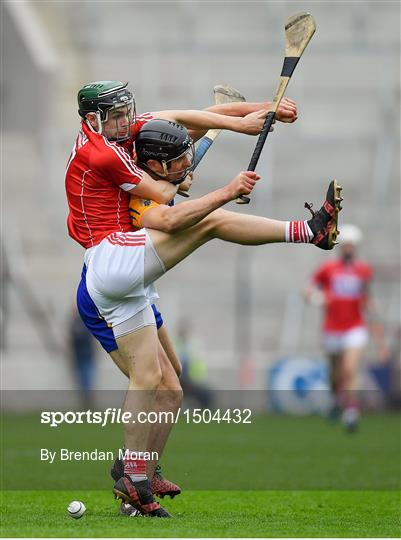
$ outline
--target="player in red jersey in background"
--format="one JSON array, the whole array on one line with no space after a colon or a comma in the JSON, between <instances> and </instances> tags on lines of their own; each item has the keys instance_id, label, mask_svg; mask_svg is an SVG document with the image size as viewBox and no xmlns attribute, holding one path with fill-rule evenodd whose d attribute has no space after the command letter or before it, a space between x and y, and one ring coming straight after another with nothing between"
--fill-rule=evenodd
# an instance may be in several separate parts
<instances>
[{"instance_id":1,"label":"player in red jersey in background","mask_svg":"<svg viewBox=\"0 0 401 540\"><path fill-rule=\"evenodd\" d=\"M369 287L373 274L371 266L357 257L357 245L362 241L362 231L354 225L348 224L341 227L340 244L340 257L324 262L313 274L311 282L306 290L306 297L313 304L324 308L322 342L330 363L330 382L333 398L332 417L336 417L341 411L343 422L348 431L355 431L359 424L358 373L360 362L368 341L368 326L367 315L374 316L376 309L370 296ZM384 341L384 331L376 321L371 327L378 346L380 356L384 357L387 353Z\"/></svg>"}]
</instances>

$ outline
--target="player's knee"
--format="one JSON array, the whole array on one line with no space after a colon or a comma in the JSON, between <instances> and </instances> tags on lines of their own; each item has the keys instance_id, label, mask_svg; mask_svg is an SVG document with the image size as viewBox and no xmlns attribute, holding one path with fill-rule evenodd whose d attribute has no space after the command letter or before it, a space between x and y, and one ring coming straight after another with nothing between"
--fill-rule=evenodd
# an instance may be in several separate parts
<instances>
[{"instance_id":1,"label":"player's knee","mask_svg":"<svg viewBox=\"0 0 401 540\"><path fill-rule=\"evenodd\" d=\"M159 366L154 366L153 368L137 372L133 375L133 379L137 387L148 390L154 390L159 387L162 379L162 374L161 370Z\"/></svg>"},{"instance_id":2,"label":"player's knee","mask_svg":"<svg viewBox=\"0 0 401 540\"><path fill-rule=\"evenodd\" d=\"M178 377L174 376L175 377L167 377L169 378L162 377L161 381L160 382L159 389L165 391L182 392L182 388L179 380Z\"/></svg>"}]
</instances>

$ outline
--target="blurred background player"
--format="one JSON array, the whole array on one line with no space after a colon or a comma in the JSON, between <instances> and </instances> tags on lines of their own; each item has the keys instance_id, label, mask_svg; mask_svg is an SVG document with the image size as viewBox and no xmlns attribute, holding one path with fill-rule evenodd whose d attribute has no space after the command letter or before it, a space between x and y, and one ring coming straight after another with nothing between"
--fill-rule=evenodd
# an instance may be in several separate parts
<instances>
[{"instance_id":1,"label":"blurred background player","mask_svg":"<svg viewBox=\"0 0 401 540\"><path fill-rule=\"evenodd\" d=\"M342 422L349 431L353 431L358 427L360 415L358 392L358 369L368 341L368 327L367 314L372 318L371 329L379 351L379 357L384 358L388 355L384 340L383 327L373 319L376 315L376 308L370 295L370 284L373 273L371 265L357 257L357 247L362 240L362 232L357 226L349 224L341 227L339 257L325 261L317 268L305 292L307 298L312 304L323 307L323 328L322 343L328 357L330 368L330 384L333 396L333 404L330 417L335 418L342 412Z\"/></svg>"}]
</instances>

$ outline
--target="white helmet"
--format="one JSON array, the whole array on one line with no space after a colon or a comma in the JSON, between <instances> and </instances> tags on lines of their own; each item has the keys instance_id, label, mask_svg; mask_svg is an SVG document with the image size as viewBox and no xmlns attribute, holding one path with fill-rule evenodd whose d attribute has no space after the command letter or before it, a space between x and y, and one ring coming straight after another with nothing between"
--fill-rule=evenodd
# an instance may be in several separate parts
<instances>
[{"instance_id":1,"label":"white helmet","mask_svg":"<svg viewBox=\"0 0 401 540\"><path fill-rule=\"evenodd\" d=\"M341 226L340 231L339 240L342 245L346 243L351 244L355 246L361 242L363 237L363 234L360 228L352 224L346 224Z\"/></svg>"}]
</instances>

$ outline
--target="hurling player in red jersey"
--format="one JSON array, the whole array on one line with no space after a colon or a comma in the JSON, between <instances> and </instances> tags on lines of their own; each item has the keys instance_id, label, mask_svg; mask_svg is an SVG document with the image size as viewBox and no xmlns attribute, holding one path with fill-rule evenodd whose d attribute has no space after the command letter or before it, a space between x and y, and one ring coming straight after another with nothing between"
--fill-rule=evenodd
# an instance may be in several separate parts
<instances>
[{"instance_id":1,"label":"hurling player in red jersey","mask_svg":"<svg viewBox=\"0 0 401 540\"><path fill-rule=\"evenodd\" d=\"M68 229L71 236L89 251L107 238L112 242L116 241L112 234L132 231L128 210L128 194L134 191L138 196L149 197L160 202L167 202L176 194L177 186L163 180L156 181L136 166L132 158L134 142L138 130L154 116L149 113L136 117L133 97L125 85L116 81L100 81L83 86L78 95L79 111L83 122L67 166L66 187L70 211L68 222ZM210 112L190 111L169 111L157 113L158 117L174 119L179 118L193 128L198 128L197 138L209 127L221 127L255 135L262 127L268 104L241 103L210 107ZM86 311L91 330L121 368L119 353L115 348L115 342L106 332L103 324L100 330L91 306L86 305L80 312ZM174 368L170 365L172 376L178 370L174 351L169 350L169 340L163 339L159 352L163 378L167 380L166 365L162 355L164 350ZM284 99L278 112L278 119L285 122L296 121L296 104L290 100ZM130 237L124 236L127 245L141 247L144 239L138 237L130 244ZM144 512L152 515L161 515L152 501ZM174 386L174 377L170 377L170 385ZM82 297L89 301L86 291Z\"/></svg>"},{"instance_id":2,"label":"hurling player in red jersey","mask_svg":"<svg viewBox=\"0 0 401 540\"><path fill-rule=\"evenodd\" d=\"M139 129L153 117L150 112L136 117L133 97L125 85L117 81L100 81L83 86L78 94L79 112L83 122L67 166L66 187L70 210L68 225L70 235L84 247L90 250L114 233L123 233L132 230L129 219L127 198L133 189L138 196L150 197L160 202L168 202L177 191L177 187L169 182L154 180L136 165L132 158L135 137ZM156 115L172 119L179 118L193 128L197 128L196 137L200 137L206 129L218 126L250 134L257 134L262 126L269 103L239 103L211 107L207 112L193 111L167 111ZM83 277L79 286L78 305L84 321L118 365L122 368L118 348L104 321L96 317L96 310L86 290L86 266L84 266ZM159 354L162 371L162 387L167 385L178 397L180 386L175 373L179 371L176 357L165 330L161 317L153 304L160 339ZM296 121L296 104L285 98L279 108L277 118L284 122ZM149 467L150 479L156 463L151 463ZM162 486L164 494L167 488L171 491L171 483ZM137 239L133 246L140 247L142 239ZM161 439L160 433L149 437ZM158 495L162 483L158 479ZM163 447L164 443L160 439L159 446ZM171 373L166 372L169 363ZM166 403L164 408L168 408L171 403ZM168 394L160 392L160 396Z\"/></svg>"},{"instance_id":3,"label":"hurling player in red jersey","mask_svg":"<svg viewBox=\"0 0 401 540\"><path fill-rule=\"evenodd\" d=\"M373 274L371 266L357 257L356 248L362 239L362 232L354 225L345 225L341 227L340 244L340 257L326 261L313 274L311 283L306 290L306 297L313 304L322 306L324 310L323 325L323 346L328 356L330 367L330 379L334 402L332 413L333 417L342 410L342 419L346 428L350 431L356 430L359 420L358 391L358 368L368 340L368 329L367 314L375 311L372 301L369 297L369 286ZM381 326L376 323L372 329L378 342L380 353L383 357L386 353Z\"/></svg>"}]
</instances>

